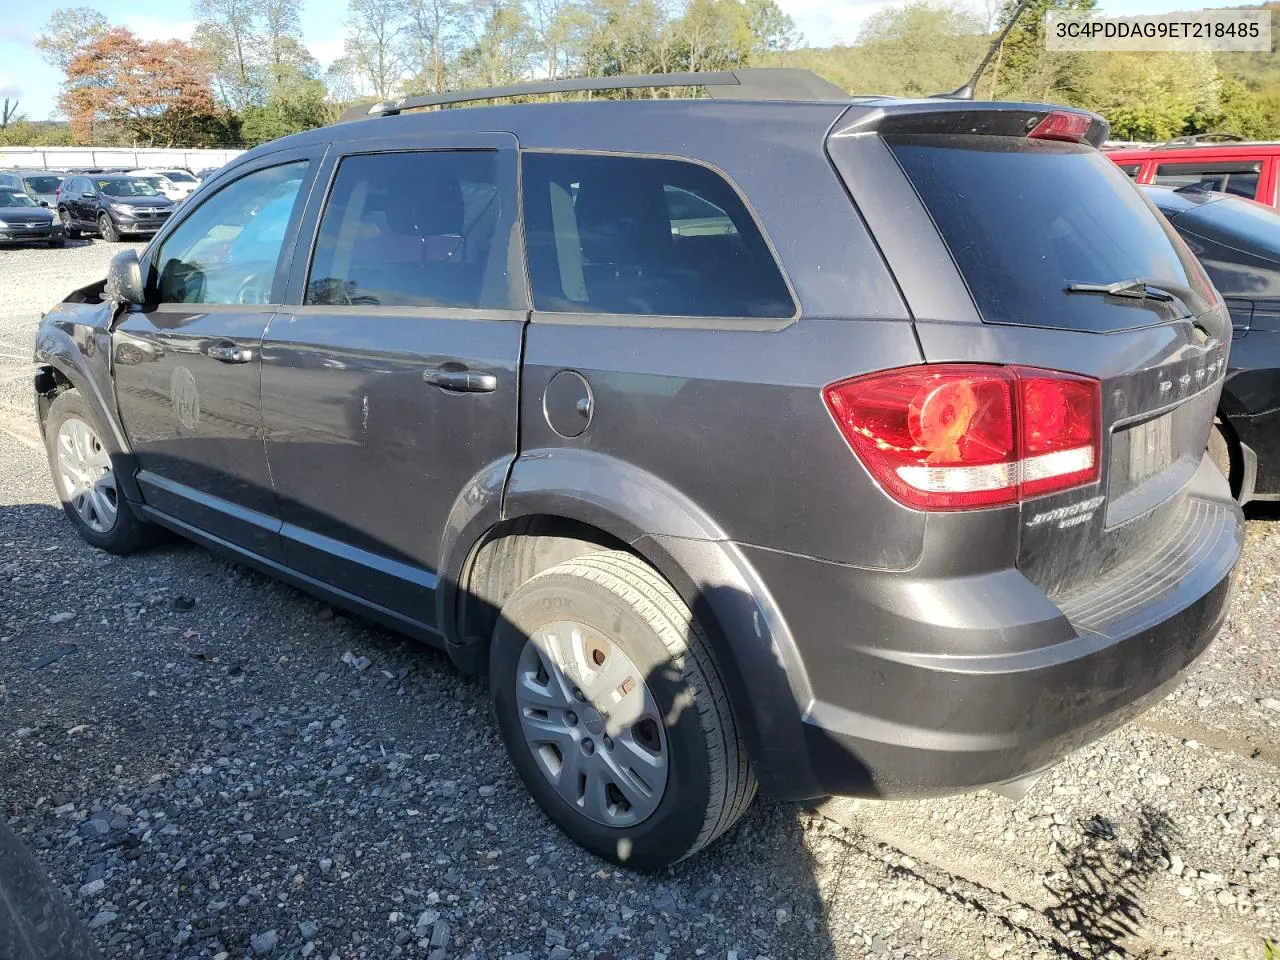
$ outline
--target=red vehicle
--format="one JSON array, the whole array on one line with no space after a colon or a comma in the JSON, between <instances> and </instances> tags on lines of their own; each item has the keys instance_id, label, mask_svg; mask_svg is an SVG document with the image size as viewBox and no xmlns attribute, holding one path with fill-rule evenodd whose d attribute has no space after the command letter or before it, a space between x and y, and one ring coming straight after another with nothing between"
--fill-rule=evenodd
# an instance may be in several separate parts
<instances>
[{"instance_id":1,"label":"red vehicle","mask_svg":"<svg viewBox=\"0 0 1280 960\"><path fill-rule=\"evenodd\" d=\"M1278 206L1277 183L1280 178L1280 142L1249 142L1221 134L1207 134L1173 140L1161 145L1114 148L1106 151L1108 157L1139 183L1168 185L1178 187L1198 183L1210 190L1234 194L1274 207Z\"/></svg>"}]
</instances>

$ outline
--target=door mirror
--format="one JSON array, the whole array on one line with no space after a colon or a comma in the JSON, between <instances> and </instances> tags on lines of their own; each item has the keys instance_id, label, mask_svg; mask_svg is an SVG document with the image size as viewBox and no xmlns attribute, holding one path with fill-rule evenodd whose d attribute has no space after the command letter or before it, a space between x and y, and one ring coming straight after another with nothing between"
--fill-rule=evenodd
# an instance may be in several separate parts
<instances>
[{"instance_id":1,"label":"door mirror","mask_svg":"<svg viewBox=\"0 0 1280 960\"><path fill-rule=\"evenodd\" d=\"M40 207L49 208L50 206L49 202L45 200L40 200L39 203Z\"/></svg>"},{"instance_id":2,"label":"door mirror","mask_svg":"<svg viewBox=\"0 0 1280 960\"><path fill-rule=\"evenodd\" d=\"M104 298L109 301L131 305L141 305L144 300L144 293L140 265L135 250L125 250L115 255L109 265L104 292Z\"/></svg>"}]
</instances>

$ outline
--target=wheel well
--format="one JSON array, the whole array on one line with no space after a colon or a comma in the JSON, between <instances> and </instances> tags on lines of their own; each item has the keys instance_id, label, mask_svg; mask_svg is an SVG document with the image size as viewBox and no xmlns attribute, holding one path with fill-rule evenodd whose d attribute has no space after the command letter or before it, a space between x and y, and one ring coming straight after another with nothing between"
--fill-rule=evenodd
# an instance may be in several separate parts
<instances>
[{"instance_id":1,"label":"wheel well","mask_svg":"<svg viewBox=\"0 0 1280 960\"><path fill-rule=\"evenodd\" d=\"M37 399L37 411L40 424L42 428L47 419L49 410L58 395L74 388L72 382L56 368L51 366L43 366L38 369L35 376L35 387Z\"/></svg>"},{"instance_id":2,"label":"wheel well","mask_svg":"<svg viewBox=\"0 0 1280 960\"><path fill-rule=\"evenodd\" d=\"M632 552L626 543L593 526L566 518L548 515L531 515L504 521L491 528L472 551L460 574L455 606L456 628L453 632L453 659L466 672L483 675L487 668L488 646L502 605L519 586L539 573L567 560L600 550L614 549Z\"/></svg>"}]
</instances>

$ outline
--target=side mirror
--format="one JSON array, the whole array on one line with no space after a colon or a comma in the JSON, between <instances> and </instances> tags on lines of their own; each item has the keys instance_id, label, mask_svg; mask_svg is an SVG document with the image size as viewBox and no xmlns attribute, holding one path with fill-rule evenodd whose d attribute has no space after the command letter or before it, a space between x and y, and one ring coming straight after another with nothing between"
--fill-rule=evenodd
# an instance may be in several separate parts
<instances>
[{"instance_id":1,"label":"side mirror","mask_svg":"<svg viewBox=\"0 0 1280 960\"><path fill-rule=\"evenodd\" d=\"M39 205L44 208L49 208L50 206L49 202L45 200L40 200Z\"/></svg>"},{"instance_id":2,"label":"side mirror","mask_svg":"<svg viewBox=\"0 0 1280 960\"><path fill-rule=\"evenodd\" d=\"M104 292L104 298L109 301L132 306L141 305L144 301L144 293L140 265L135 250L125 250L115 255L110 262Z\"/></svg>"}]
</instances>

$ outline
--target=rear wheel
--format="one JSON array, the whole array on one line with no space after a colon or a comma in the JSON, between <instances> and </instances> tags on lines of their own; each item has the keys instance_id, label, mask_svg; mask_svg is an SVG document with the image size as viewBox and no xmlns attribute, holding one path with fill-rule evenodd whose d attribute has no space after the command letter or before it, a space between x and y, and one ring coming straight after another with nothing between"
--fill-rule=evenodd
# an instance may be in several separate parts
<instances>
[{"instance_id":1,"label":"rear wheel","mask_svg":"<svg viewBox=\"0 0 1280 960\"><path fill-rule=\"evenodd\" d=\"M59 216L64 228L66 238L71 239L76 239L80 237L80 231L72 226L72 220L68 210L65 208L59 211Z\"/></svg>"},{"instance_id":2,"label":"rear wheel","mask_svg":"<svg viewBox=\"0 0 1280 960\"><path fill-rule=\"evenodd\" d=\"M58 395L52 404L45 427L47 452L55 486L66 513L81 538L92 545L117 554L131 553L153 542L158 536L157 529L136 517L119 489L113 463L95 422L79 394L73 390Z\"/></svg>"},{"instance_id":3,"label":"rear wheel","mask_svg":"<svg viewBox=\"0 0 1280 960\"><path fill-rule=\"evenodd\" d=\"M735 824L753 800L757 786L704 632L676 592L643 560L622 551L601 551L554 566L518 587L503 606L490 655L490 681L497 720L513 764L542 809L570 837L597 856L637 869L658 869L697 852Z\"/></svg>"},{"instance_id":4,"label":"rear wheel","mask_svg":"<svg viewBox=\"0 0 1280 960\"><path fill-rule=\"evenodd\" d=\"M98 226L101 237L108 242L119 242L122 238L120 233L110 216L104 212L98 217Z\"/></svg>"}]
</instances>

